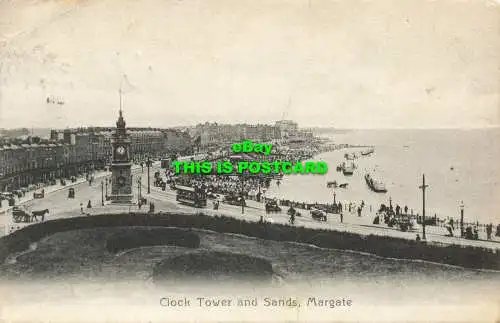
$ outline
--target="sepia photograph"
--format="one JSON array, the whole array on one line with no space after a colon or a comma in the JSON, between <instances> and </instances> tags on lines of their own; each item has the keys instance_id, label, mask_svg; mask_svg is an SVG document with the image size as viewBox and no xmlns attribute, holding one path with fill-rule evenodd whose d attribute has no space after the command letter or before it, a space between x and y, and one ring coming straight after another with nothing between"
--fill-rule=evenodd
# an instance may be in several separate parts
<instances>
[{"instance_id":1,"label":"sepia photograph","mask_svg":"<svg viewBox=\"0 0 500 323\"><path fill-rule=\"evenodd\" d=\"M500 322L500 0L255 0L0 0L0 322Z\"/></svg>"}]
</instances>

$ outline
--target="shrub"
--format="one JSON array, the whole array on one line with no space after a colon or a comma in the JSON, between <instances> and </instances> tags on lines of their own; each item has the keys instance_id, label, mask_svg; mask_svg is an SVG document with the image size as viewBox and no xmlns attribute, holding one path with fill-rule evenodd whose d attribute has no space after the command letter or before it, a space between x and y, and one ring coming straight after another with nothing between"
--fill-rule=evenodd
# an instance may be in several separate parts
<instances>
[{"instance_id":1,"label":"shrub","mask_svg":"<svg viewBox=\"0 0 500 323\"><path fill-rule=\"evenodd\" d=\"M184 277L222 278L237 279L247 279L251 277L258 279L271 279L274 272L270 261L261 258L245 255L227 252L211 251L200 251L177 256L163 260L156 265L153 271L153 277L155 282L167 279L178 279Z\"/></svg>"}]
</instances>

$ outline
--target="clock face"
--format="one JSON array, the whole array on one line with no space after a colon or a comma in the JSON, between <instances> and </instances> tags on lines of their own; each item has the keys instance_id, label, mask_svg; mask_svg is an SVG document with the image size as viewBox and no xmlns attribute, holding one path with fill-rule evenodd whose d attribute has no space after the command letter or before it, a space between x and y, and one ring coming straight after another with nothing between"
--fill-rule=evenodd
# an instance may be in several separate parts
<instances>
[{"instance_id":1,"label":"clock face","mask_svg":"<svg viewBox=\"0 0 500 323\"><path fill-rule=\"evenodd\" d=\"M124 155L126 150L125 149L123 146L118 146L116 150L117 154L122 155Z\"/></svg>"},{"instance_id":2,"label":"clock face","mask_svg":"<svg viewBox=\"0 0 500 323\"><path fill-rule=\"evenodd\" d=\"M121 176L117 178L117 181L120 186L123 186L124 185L126 180L125 177Z\"/></svg>"}]
</instances>

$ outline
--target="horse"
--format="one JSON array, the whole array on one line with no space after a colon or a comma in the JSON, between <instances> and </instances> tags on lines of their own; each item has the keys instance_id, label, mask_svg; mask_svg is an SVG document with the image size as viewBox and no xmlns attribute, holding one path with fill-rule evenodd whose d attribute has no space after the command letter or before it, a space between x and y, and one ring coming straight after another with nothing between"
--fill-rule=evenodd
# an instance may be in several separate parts
<instances>
[{"instance_id":1,"label":"horse","mask_svg":"<svg viewBox=\"0 0 500 323\"><path fill-rule=\"evenodd\" d=\"M36 220L38 223L38 217L41 216L41 220L43 223L45 216L45 214L49 213L49 210L47 209L43 209L45 210L33 211L32 210L31 222L34 222Z\"/></svg>"}]
</instances>

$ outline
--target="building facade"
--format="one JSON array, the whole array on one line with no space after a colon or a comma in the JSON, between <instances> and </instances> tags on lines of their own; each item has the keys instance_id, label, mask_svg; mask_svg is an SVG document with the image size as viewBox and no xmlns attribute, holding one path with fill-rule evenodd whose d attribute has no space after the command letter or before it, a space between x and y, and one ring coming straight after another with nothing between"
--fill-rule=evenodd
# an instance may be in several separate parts
<instances>
[{"instance_id":1,"label":"building facade","mask_svg":"<svg viewBox=\"0 0 500 323\"><path fill-rule=\"evenodd\" d=\"M30 138L29 140L0 143L0 191L10 191L18 189L21 187L42 182L50 182L62 176L64 171L63 166L65 163L65 152L68 148L62 144L40 141L34 141Z\"/></svg>"},{"instance_id":2,"label":"building facade","mask_svg":"<svg viewBox=\"0 0 500 323\"><path fill-rule=\"evenodd\" d=\"M75 147L77 154L75 164L70 167L80 170L93 169L101 169L110 164L112 155L112 148L111 143L113 135L113 129L106 127L92 127L88 128L82 128L59 130L51 130L51 139L58 142L68 143ZM187 132L173 129L145 128L127 128L127 132L131 141L130 151L131 161L136 162L143 161L149 157L155 159L170 155L174 153L184 153L192 150L192 139Z\"/></svg>"},{"instance_id":3,"label":"building facade","mask_svg":"<svg viewBox=\"0 0 500 323\"><path fill-rule=\"evenodd\" d=\"M281 133L279 127L271 125L259 124L255 125L243 124L230 125L224 124L212 123L198 124L193 130L193 136L200 136L200 146L203 148L218 148L221 146L229 145L242 140L250 140L264 142L268 142L274 140L281 139Z\"/></svg>"},{"instance_id":4,"label":"building facade","mask_svg":"<svg viewBox=\"0 0 500 323\"><path fill-rule=\"evenodd\" d=\"M51 130L49 141L35 137L29 137L25 139L19 139L7 137L0 137L0 192L7 191L12 191L32 184L52 182L58 178L68 178L81 175L96 169L102 169L111 164L113 128L105 127L92 127L58 130ZM191 153L193 149L192 139L187 132L173 129L131 128L127 128L131 139L130 152L131 160L137 162L143 160L148 157L157 158L171 155L175 153Z\"/></svg>"},{"instance_id":5,"label":"building facade","mask_svg":"<svg viewBox=\"0 0 500 323\"><path fill-rule=\"evenodd\" d=\"M295 122L291 120L281 120L275 122L275 126L280 130L281 135L281 139L285 139L289 137L296 136L298 131L298 124Z\"/></svg>"}]
</instances>

